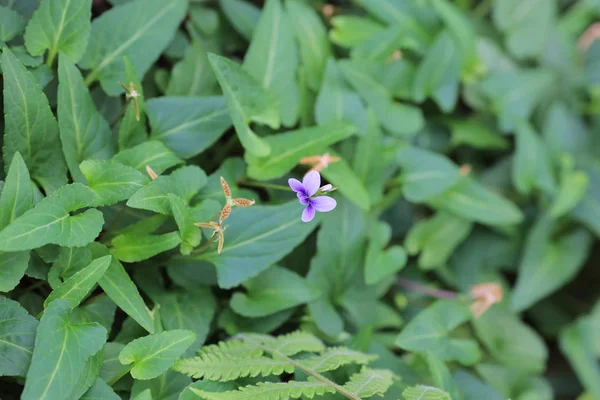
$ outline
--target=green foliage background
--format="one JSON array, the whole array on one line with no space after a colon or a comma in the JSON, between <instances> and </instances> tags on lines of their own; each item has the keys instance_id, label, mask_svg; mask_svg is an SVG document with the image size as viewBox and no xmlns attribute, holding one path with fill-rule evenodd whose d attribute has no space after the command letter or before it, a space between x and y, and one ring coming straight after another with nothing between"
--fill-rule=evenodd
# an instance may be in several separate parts
<instances>
[{"instance_id":1,"label":"green foliage background","mask_svg":"<svg viewBox=\"0 0 600 400\"><path fill-rule=\"evenodd\" d=\"M600 10L599 0L361 0L326 2L311 0L0 0L0 31L3 120L0 202L0 393L2 399L131 399L143 400L337 398L492 400L600 399L600 316L597 239L600 234L600 41L593 41ZM340 158L322 171L323 180L336 185L337 208L304 224L300 219L302 207L287 186L288 177L301 178L308 169L300 159L325 154ZM214 221L225 202L219 177L228 181L234 196L257 201L251 208L234 207L224 226L221 253L211 231L193 223ZM479 318L470 311L472 286L490 281L502 286L504 298Z\"/></svg>"}]
</instances>

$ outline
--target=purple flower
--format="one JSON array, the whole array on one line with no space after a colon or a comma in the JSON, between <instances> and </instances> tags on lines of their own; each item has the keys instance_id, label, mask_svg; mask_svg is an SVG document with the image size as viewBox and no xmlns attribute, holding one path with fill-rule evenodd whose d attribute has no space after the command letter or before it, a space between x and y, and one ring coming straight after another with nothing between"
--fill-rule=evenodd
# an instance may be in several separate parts
<instances>
[{"instance_id":1,"label":"purple flower","mask_svg":"<svg viewBox=\"0 0 600 400\"><path fill-rule=\"evenodd\" d=\"M321 179L319 172L312 170L305 175L302 182L296 179L292 178L288 180L289 185L296 194L301 204L306 206L302 214L302 222L310 222L314 218L316 211L323 212L328 212L332 210L336 207L337 203L333 198L326 196L321 196L313 197L319 190Z\"/></svg>"}]
</instances>

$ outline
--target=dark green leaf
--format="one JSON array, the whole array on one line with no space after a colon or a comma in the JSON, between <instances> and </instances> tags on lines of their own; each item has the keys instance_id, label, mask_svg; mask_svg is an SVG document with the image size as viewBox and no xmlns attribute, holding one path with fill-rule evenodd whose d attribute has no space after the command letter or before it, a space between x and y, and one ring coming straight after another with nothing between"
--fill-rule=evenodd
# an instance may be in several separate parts
<instances>
[{"instance_id":1,"label":"dark green leaf","mask_svg":"<svg viewBox=\"0 0 600 400\"><path fill-rule=\"evenodd\" d=\"M33 352L35 338L38 321L16 302L0 295L0 336L2 339L0 342L0 350L3 360L0 366L0 375L5 376L25 376L28 370Z\"/></svg>"}]
</instances>

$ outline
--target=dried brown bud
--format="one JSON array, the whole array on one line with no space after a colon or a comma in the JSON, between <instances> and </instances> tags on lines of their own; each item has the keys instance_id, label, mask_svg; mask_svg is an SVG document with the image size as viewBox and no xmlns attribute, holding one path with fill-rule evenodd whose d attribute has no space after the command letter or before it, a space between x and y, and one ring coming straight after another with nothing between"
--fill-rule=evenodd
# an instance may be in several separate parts
<instances>
[{"instance_id":1,"label":"dried brown bud","mask_svg":"<svg viewBox=\"0 0 600 400\"><path fill-rule=\"evenodd\" d=\"M335 6L334 6L330 4L327 4L322 7L322 13L326 18L330 18L335 14L336 10Z\"/></svg>"},{"instance_id":2,"label":"dried brown bud","mask_svg":"<svg viewBox=\"0 0 600 400\"><path fill-rule=\"evenodd\" d=\"M226 198L227 199L231 198L232 194L229 186L225 179L222 177L220 177L220 181L221 183L222 189Z\"/></svg>"},{"instance_id":3,"label":"dried brown bud","mask_svg":"<svg viewBox=\"0 0 600 400\"><path fill-rule=\"evenodd\" d=\"M494 304L501 302L503 297L503 291L501 285L491 282L489 283L484 283L473 286L470 291L471 296L475 297L475 301L471 306L471 311L477 319L481 316Z\"/></svg>"},{"instance_id":4,"label":"dried brown bud","mask_svg":"<svg viewBox=\"0 0 600 400\"><path fill-rule=\"evenodd\" d=\"M251 206L255 204L255 202L256 201L243 198L235 198L237 199L233 199L233 204L237 206L243 207L247 207Z\"/></svg>"},{"instance_id":5,"label":"dried brown bud","mask_svg":"<svg viewBox=\"0 0 600 400\"><path fill-rule=\"evenodd\" d=\"M469 164L464 164L460 167L459 172L459 174L462 176L466 176L470 174L472 170L472 166Z\"/></svg>"},{"instance_id":6,"label":"dried brown bud","mask_svg":"<svg viewBox=\"0 0 600 400\"><path fill-rule=\"evenodd\" d=\"M146 167L146 171L149 176L152 180L154 180L158 178L158 174L148 165Z\"/></svg>"}]
</instances>

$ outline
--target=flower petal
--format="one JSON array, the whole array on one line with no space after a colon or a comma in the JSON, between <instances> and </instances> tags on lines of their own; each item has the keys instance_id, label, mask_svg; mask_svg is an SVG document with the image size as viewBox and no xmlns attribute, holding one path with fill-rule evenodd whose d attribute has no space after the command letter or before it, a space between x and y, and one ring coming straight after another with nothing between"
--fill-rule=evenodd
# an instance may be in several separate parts
<instances>
[{"instance_id":1,"label":"flower petal","mask_svg":"<svg viewBox=\"0 0 600 400\"><path fill-rule=\"evenodd\" d=\"M311 198L311 202L315 209L320 212L328 212L334 210L337 205L337 204L336 200L330 197L326 196L319 196L312 199Z\"/></svg>"},{"instance_id":2,"label":"flower petal","mask_svg":"<svg viewBox=\"0 0 600 400\"><path fill-rule=\"evenodd\" d=\"M291 188L294 192L300 193L304 193L305 191L305 189L302 183L298 180L294 178L290 178L288 181L288 183Z\"/></svg>"},{"instance_id":3,"label":"flower petal","mask_svg":"<svg viewBox=\"0 0 600 400\"><path fill-rule=\"evenodd\" d=\"M316 214L315 209L312 205L313 204L309 204L304 210L302 214L302 218L301 218L303 222L308 222L312 221Z\"/></svg>"},{"instance_id":4,"label":"flower petal","mask_svg":"<svg viewBox=\"0 0 600 400\"><path fill-rule=\"evenodd\" d=\"M311 199L307 196L305 194L299 193L298 192L297 196L299 200L300 204L305 205L309 204L311 201Z\"/></svg>"},{"instance_id":5,"label":"flower petal","mask_svg":"<svg viewBox=\"0 0 600 400\"><path fill-rule=\"evenodd\" d=\"M320 186L321 178L319 172L313 170L310 171L304 176L302 184L308 195L309 196L313 196L318 190Z\"/></svg>"}]
</instances>

